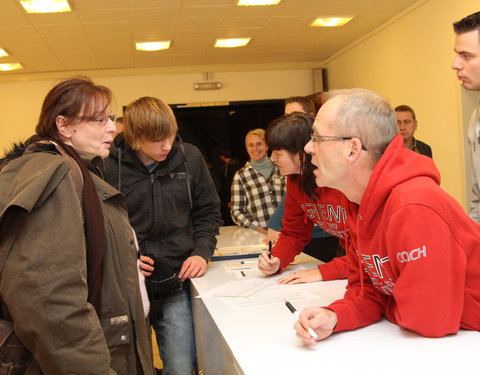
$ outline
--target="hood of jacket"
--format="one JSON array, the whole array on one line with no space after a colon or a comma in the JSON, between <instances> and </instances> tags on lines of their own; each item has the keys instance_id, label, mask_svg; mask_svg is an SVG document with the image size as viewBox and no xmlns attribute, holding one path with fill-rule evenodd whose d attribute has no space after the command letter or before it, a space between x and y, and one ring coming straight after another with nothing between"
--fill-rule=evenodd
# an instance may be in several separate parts
<instances>
[{"instance_id":1,"label":"hood of jacket","mask_svg":"<svg viewBox=\"0 0 480 375\"><path fill-rule=\"evenodd\" d=\"M27 145L22 142L13 146L11 150L7 152L5 157L2 161L0 184L0 215L2 219L8 208L12 206L17 206L22 208L27 211L31 211L36 205L41 205L48 197L68 172L68 165L64 163L61 158L52 159L50 149L50 145L41 145L42 150L45 146L46 153L24 155Z\"/></svg>"},{"instance_id":2,"label":"hood of jacket","mask_svg":"<svg viewBox=\"0 0 480 375\"><path fill-rule=\"evenodd\" d=\"M377 211L382 207L395 187L409 180L417 178L427 178L433 180L438 186L440 183L440 174L432 159L426 156L418 154L404 147L401 135L396 135L389 145L377 164L370 177L367 187L360 203L359 216L364 221L362 226L367 229L371 223L367 220L373 220L376 216Z\"/></svg>"},{"instance_id":3,"label":"hood of jacket","mask_svg":"<svg viewBox=\"0 0 480 375\"><path fill-rule=\"evenodd\" d=\"M16 159L22 156L27 147L27 143L19 142L21 143L17 143L13 144L11 148L5 152L5 156L1 159L0 160L0 170L7 164L11 161Z\"/></svg>"}]
</instances>

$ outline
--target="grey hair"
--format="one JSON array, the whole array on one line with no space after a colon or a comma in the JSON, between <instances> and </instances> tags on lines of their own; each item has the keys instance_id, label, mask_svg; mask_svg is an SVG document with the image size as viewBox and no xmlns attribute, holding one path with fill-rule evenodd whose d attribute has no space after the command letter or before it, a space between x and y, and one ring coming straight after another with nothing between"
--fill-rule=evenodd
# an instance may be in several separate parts
<instances>
[{"instance_id":1,"label":"grey hair","mask_svg":"<svg viewBox=\"0 0 480 375\"><path fill-rule=\"evenodd\" d=\"M344 97L338 108L335 120L331 125L337 135L342 136L354 137L360 139L372 159L378 161L389 144L398 132L396 117L395 113L389 102L381 96L371 91L364 89L344 89L329 91L329 99L338 96Z\"/></svg>"}]
</instances>

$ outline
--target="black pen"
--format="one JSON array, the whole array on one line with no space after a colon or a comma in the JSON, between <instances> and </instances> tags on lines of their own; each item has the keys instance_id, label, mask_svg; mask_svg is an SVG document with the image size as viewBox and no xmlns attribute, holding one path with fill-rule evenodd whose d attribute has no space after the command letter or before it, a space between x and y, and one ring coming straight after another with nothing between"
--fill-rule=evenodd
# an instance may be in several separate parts
<instances>
[{"instance_id":1,"label":"black pen","mask_svg":"<svg viewBox=\"0 0 480 375\"><path fill-rule=\"evenodd\" d=\"M271 253L272 245L272 241L269 241L268 246L268 258L271 259Z\"/></svg>"},{"instance_id":2,"label":"black pen","mask_svg":"<svg viewBox=\"0 0 480 375\"><path fill-rule=\"evenodd\" d=\"M299 321L300 321L300 316L298 312L293 306L290 302L285 299L283 299L285 303L285 304L292 314L294 314ZM307 330L313 338L318 339L318 337L314 330L310 327ZM304 328L306 328L305 326ZM302 325L303 327L303 324Z\"/></svg>"}]
</instances>

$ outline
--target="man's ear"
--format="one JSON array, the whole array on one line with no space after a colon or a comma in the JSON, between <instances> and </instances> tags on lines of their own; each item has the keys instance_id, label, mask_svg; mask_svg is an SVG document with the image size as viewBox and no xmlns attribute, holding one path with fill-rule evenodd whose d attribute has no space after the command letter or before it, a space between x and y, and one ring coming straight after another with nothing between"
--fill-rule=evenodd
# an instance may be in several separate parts
<instances>
[{"instance_id":1,"label":"man's ear","mask_svg":"<svg viewBox=\"0 0 480 375\"><path fill-rule=\"evenodd\" d=\"M352 162L356 161L361 155L362 151L362 145L361 141L357 138L353 138L349 140L349 146L350 146L348 150L349 154L348 153L347 159L351 161Z\"/></svg>"},{"instance_id":2,"label":"man's ear","mask_svg":"<svg viewBox=\"0 0 480 375\"><path fill-rule=\"evenodd\" d=\"M72 131L70 128L69 123L66 117L62 115L58 115L55 120L57 128L57 129L59 133L63 139L70 139L71 137Z\"/></svg>"}]
</instances>

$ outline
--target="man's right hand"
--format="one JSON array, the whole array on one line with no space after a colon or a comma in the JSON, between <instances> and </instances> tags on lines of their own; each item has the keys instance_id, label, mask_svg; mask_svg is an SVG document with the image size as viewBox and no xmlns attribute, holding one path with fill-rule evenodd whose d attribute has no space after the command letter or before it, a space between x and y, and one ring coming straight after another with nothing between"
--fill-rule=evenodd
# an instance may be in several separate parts
<instances>
[{"instance_id":1,"label":"man's right hand","mask_svg":"<svg viewBox=\"0 0 480 375\"><path fill-rule=\"evenodd\" d=\"M280 266L280 258L276 257L273 257L269 258L268 253L268 251L263 251L260 256L259 258L258 265L259 270L266 275L270 275L274 274L279 270Z\"/></svg>"},{"instance_id":2,"label":"man's right hand","mask_svg":"<svg viewBox=\"0 0 480 375\"><path fill-rule=\"evenodd\" d=\"M320 307L309 307L300 312L300 319L295 323L294 327L297 332L296 334L298 338L302 340L305 345L314 345L318 341L322 340L330 336L337 323L337 314L332 310ZM311 336L308 330L309 327L314 330L318 337L317 339Z\"/></svg>"}]
</instances>

